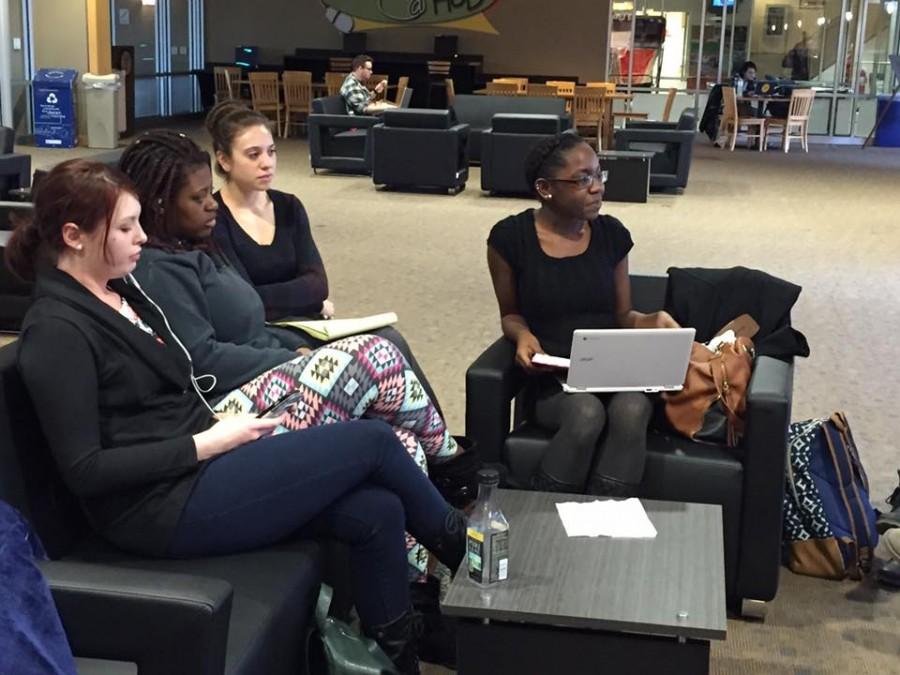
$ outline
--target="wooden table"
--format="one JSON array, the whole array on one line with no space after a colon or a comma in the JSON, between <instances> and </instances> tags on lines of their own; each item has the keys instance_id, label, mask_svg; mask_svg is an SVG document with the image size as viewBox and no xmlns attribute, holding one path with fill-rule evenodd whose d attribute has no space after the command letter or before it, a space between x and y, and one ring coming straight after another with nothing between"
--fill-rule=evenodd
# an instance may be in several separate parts
<instances>
[{"instance_id":1,"label":"wooden table","mask_svg":"<svg viewBox=\"0 0 900 675\"><path fill-rule=\"evenodd\" d=\"M659 535L653 539L568 538L555 507L556 502L594 500L593 496L502 490L496 493L510 524L509 580L485 590L471 582L463 568L454 578L442 606L445 613L459 618L457 647L459 675L558 673L585 675L601 672L635 675L681 674L700 675L709 673L710 641L726 638L725 584L721 506L641 500Z\"/></svg>"},{"instance_id":2,"label":"wooden table","mask_svg":"<svg viewBox=\"0 0 900 675\"><path fill-rule=\"evenodd\" d=\"M757 107L757 116L762 117L764 116L766 105L771 102L790 102L790 97L771 97L751 95L752 96L743 96L737 97L737 101L755 103Z\"/></svg>"}]
</instances>

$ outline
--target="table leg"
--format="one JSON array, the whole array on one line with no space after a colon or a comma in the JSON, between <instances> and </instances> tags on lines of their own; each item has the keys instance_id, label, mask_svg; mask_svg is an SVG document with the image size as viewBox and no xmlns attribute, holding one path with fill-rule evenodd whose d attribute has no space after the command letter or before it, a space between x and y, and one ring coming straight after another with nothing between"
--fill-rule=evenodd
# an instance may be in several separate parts
<instances>
[{"instance_id":1,"label":"table leg","mask_svg":"<svg viewBox=\"0 0 900 675\"><path fill-rule=\"evenodd\" d=\"M657 675L662 672L673 675L708 675L710 646L706 640L680 641L676 638L501 622L483 623L479 620L461 620L457 626L458 675L495 675L499 673L515 673L519 675L558 673L569 675L595 675L600 672L621 675Z\"/></svg>"}]
</instances>

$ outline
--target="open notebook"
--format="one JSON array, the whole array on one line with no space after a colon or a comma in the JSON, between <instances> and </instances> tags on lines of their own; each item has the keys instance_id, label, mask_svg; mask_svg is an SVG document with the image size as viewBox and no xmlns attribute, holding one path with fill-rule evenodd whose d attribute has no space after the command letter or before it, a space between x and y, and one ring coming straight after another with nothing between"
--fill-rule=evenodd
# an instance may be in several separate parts
<instances>
[{"instance_id":1,"label":"open notebook","mask_svg":"<svg viewBox=\"0 0 900 675\"><path fill-rule=\"evenodd\" d=\"M355 318L319 320L294 320L273 322L273 325L292 328L304 331L313 337L325 341L329 341L340 338L367 332L390 325L397 322L398 318L394 311L370 316Z\"/></svg>"}]
</instances>

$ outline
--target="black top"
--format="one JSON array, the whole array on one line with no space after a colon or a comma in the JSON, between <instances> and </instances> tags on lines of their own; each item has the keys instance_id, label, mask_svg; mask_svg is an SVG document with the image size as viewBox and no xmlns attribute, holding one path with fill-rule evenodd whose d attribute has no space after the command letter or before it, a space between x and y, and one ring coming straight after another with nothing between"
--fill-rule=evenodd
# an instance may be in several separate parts
<instances>
[{"instance_id":1,"label":"black top","mask_svg":"<svg viewBox=\"0 0 900 675\"><path fill-rule=\"evenodd\" d=\"M541 248L535 227L534 209L529 209L497 223L490 232L487 244L510 265L515 275L518 309L548 354L566 357L570 355L572 334L575 329L617 328L614 277L614 269L621 260L627 256L633 245L630 233L620 221L608 215L601 215L590 222L591 240L584 253L566 258L555 258L547 255Z\"/></svg>"},{"instance_id":2,"label":"black top","mask_svg":"<svg viewBox=\"0 0 900 675\"><path fill-rule=\"evenodd\" d=\"M255 288L264 303L267 320L275 320L287 317L312 316L319 314L323 302L328 296L327 278L322 260L311 234L308 217L300 201L293 195L271 189L267 193L273 204L275 220L275 235L271 245L259 245L241 228L219 193L215 194L219 209L214 235L217 245L239 273Z\"/></svg>"},{"instance_id":3,"label":"black top","mask_svg":"<svg viewBox=\"0 0 900 675\"><path fill-rule=\"evenodd\" d=\"M19 368L63 480L80 500L90 523L104 537L126 549L149 555L163 555L200 469L192 436L212 426L213 416L192 387L190 359L171 334L162 315L133 283L119 280L110 283L162 340L163 344L106 305L65 272L54 269L42 273L36 285L36 300L25 317L18 352Z\"/></svg>"}]
</instances>

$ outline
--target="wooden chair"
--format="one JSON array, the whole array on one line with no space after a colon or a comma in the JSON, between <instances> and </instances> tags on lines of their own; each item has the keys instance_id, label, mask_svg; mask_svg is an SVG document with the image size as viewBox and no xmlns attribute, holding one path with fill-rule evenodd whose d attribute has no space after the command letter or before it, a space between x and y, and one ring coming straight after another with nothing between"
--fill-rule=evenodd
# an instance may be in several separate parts
<instances>
[{"instance_id":1,"label":"wooden chair","mask_svg":"<svg viewBox=\"0 0 900 675\"><path fill-rule=\"evenodd\" d=\"M452 78L446 78L444 82L445 82L446 95L447 101L447 107L449 108L453 106L455 102L455 86L454 82Z\"/></svg>"},{"instance_id":2,"label":"wooden chair","mask_svg":"<svg viewBox=\"0 0 900 675\"><path fill-rule=\"evenodd\" d=\"M549 98L556 97L558 93L557 87L546 84L529 84L526 86L525 97L544 97Z\"/></svg>"},{"instance_id":3,"label":"wooden chair","mask_svg":"<svg viewBox=\"0 0 900 675\"><path fill-rule=\"evenodd\" d=\"M528 78L508 77L501 78L495 78L491 81L495 83L508 84L516 84L518 93L525 94L528 84Z\"/></svg>"},{"instance_id":4,"label":"wooden chair","mask_svg":"<svg viewBox=\"0 0 900 675\"><path fill-rule=\"evenodd\" d=\"M352 68L352 57L328 57L328 70L332 72L338 72L346 74L351 72Z\"/></svg>"},{"instance_id":5,"label":"wooden chair","mask_svg":"<svg viewBox=\"0 0 900 675\"><path fill-rule=\"evenodd\" d=\"M663 113L661 121L668 122L670 118L671 112L677 92L677 88L668 89Z\"/></svg>"},{"instance_id":6,"label":"wooden chair","mask_svg":"<svg viewBox=\"0 0 900 675\"><path fill-rule=\"evenodd\" d=\"M253 109L268 116L274 112L277 132L280 136L283 131L281 121L284 106L280 100L279 81L278 72L250 72L249 77L251 92L251 100Z\"/></svg>"},{"instance_id":7,"label":"wooden chair","mask_svg":"<svg viewBox=\"0 0 900 675\"><path fill-rule=\"evenodd\" d=\"M519 91L517 83L499 82L493 82L493 81L486 84L486 95L493 96L517 96Z\"/></svg>"},{"instance_id":8,"label":"wooden chair","mask_svg":"<svg viewBox=\"0 0 900 675\"><path fill-rule=\"evenodd\" d=\"M547 81L546 85L556 87L557 91L557 95L564 96L573 96L576 83L571 81Z\"/></svg>"},{"instance_id":9,"label":"wooden chair","mask_svg":"<svg viewBox=\"0 0 900 675\"><path fill-rule=\"evenodd\" d=\"M791 94L787 118L767 118L765 129L765 142L767 146L770 132L777 129L783 136L782 145L785 154L789 151L791 138L799 138L804 151L808 153L808 124L815 93L813 89L794 89Z\"/></svg>"},{"instance_id":10,"label":"wooden chair","mask_svg":"<svg viewBox=\"0 0 900 675\"><path fill-rule=\"evenodd\" d=\"M307 71L284 71L283 76L283 83L285 114L284 129L282 135L288 137L291 125L305 125L310 111L310 105L312 98L312 73ZM301 121L294 121L299 117Z\"/></svg>"},{"instance_id":11,"label":"wooden chair","mask_svg":"<svg viewBox=\"0 0 900 675\"><path fill-rule=\"evenodd\" d=\"M397 88L396 93L396 97L394 103L399 106L400 105L405 91L408 87L409 81L409 76L401 76L398 80Z\"/></svg>"},{"instance_id":12,"label":"wooden chair","mask_svg":"<svg viewBox=\"0 0 900 675\"><path fill-rule=\"evenodd\" d=\"M720 132L730 133L730 151L734 150L739 129L745 126L748 140L755 138L759 141L759 151L762 152L765 148L765 142L767 119L757 117L740 117L738 113L735 87L722 87L723 107L723 114L720 121ZM754 128L758 128L758 133L751 133Z\"/></svg>"},{"instance_id":13,"label":"wooden chair","mask_svg":"<svg viewBox=\"0 0 900 675\"><path fill-rule=\"evenodd\" d=\"M347 73L339 72L325 72L325 83L328 96L335 96L340 94L340 90L343 83L347 76Z\"/></svg>"},{"instance_id":14,"label":"wooden chair","mask_svg":"<svg viewBox=\"0 0 900 675\"><path fill-rule=\"evenodd\" d=\"M371 91L373 91L380 81L385 81L385 88L381 94L376 95L375 100L387 100L387 88L389 84L389 75L381 74L372 74L366 84L366 87Z\"/></svg>"},{"instance_id":15,"label":"wooden chair","mask_svg":"<svg viewBox=\"0 0 900 675\"><path fill-rule=\"evenodd\" d=\"M574 89L573 110L575 129L586 138L596 137L598 151L602 148L603 128L604 116L605 90L601 88L595 88L576 86ZM588 135L581 133L583 129L589 131Z\"/></svg>"},{"instance_id":16,"label":"wooden chair","mask_svg":"<svg viewBox=\"0 0 900 675\"><path fill-rule=\"evenodd\" d=\"M239 83L242 73L241 68L232 66L214 66L214 74L215 102L217 103L223 100L230 100L239 99Z\"/></svg>"},{"instance_id":17,"label":"wooden chair","mask_svg":"<svg viewBox=\"0 0 900 675\"><path fill-rule=\"evenodd\" d=\"M444 60L426 60L429 82L426 99L428 107L431 107L436 93L439 102L441 96L440 91L445 89L445 79L450 77L451 62Z\"/></svg>"},{"instance_id":18,"label":"wooden chair","mask_svg":"<svg viewBox=\"0 0 900 675\"><path fill-rule=\"evenodd\" d=\"M603 89L607 93L616 93L616 84L613 82L606 82L594 81L592 82L587 82L585 86L589 88L596 88Z\"/></svg>"}]
</instances>

